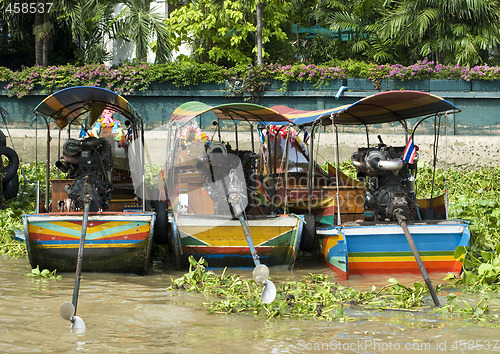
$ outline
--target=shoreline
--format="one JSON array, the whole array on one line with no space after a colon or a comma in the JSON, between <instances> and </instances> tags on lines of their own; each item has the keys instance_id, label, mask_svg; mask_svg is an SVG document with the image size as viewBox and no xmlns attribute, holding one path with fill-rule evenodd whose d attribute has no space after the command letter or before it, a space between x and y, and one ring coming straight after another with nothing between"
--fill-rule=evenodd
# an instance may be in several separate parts
<instances>
[{"instance_id":1,"label":"shoreline","mask_svg":"<svg viewBox=\"0 0 500 354\"><path fill-rule=\"evenodd\" d=\"M439 137L437 165L442 168L449 167L460 169L472 169L486 167L500 167L500 136L443 136ZM12 147L12 143L22 163L31 163L37 161L46 161L46 131L40 129L36 135L35 129L9 129L8 133L5 129L3 131L7 138L7 146ZM162 164L166 155L166 131L162 130L145 130L146 156L149 161L158 164ZM330 130L316 135L314 144L320 148L316 150L315 159L320 164L326 161L332 162L336 160L335 143L335 137ZM359 133L339 133L339 146L340 162L350 160L350 156L360 147L366 147L366 135ZM419 146L419 165L425 164L432 165L434 139L434 135L415 135L415 144ZM392 133L388 134L381 133L384 143L390 146L405 146L405 135ZM51 130L51 152L50 160L53 164L58 158L58 130ZM238 145L241 150L251 150L251 137L249 132L241 131L238 134ZM235 137L233 132L223 132L221 134L222 141L230 143L235 148ZM378 141L375 133L370 135L371 146L375 146ZM216 131L206 131L212 139L218 140L218 135ZM258 134L254 133L255 149L258 149ZM78 132L74 132L71 137L78 138ZM61 141L61 147L67 137L67 134Z\"/></svg>"}]
</instances>

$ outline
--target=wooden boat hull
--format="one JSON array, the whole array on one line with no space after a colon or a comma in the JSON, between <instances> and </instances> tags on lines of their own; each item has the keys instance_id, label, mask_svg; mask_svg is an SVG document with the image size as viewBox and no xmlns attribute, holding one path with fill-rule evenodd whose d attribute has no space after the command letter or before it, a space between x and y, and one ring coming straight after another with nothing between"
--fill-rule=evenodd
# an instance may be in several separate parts
<instances>
[{"instance_id":1,"label":"wooden boat hull","mask_svg":"<svg viewBox=\"0 0 500 354\"><path fill-rule=\"evenodd\" d=\"M82 270L86 272L112 272L144 274L148 268L152 242L152 231L154 227L155 213L91 213L89 217L82 266ZM79 213L49 213L41 214L24 215L23 220L30 263L33 268L47 269L52 270L56 269L60 272L68 272L75 271L80 238L83 215Z\"/></svg>"},{"instance_id":2,"label":"wooden boat hull","mask_svg":"<svg viewBox=\"0 0 500 354\"><path fill-rule=\"evenodd\" d=\"M342 279L348 279L349 275L358 274L380 274L419 273L420 271L404 234L400 226L394 223L351 223L342 226L317 228L317 234L321 241L322 252L329 267L333 269ZM446 272L459 274L462 267L460 260L452 257L457 246L469 246L470 234L467 224L459 220L449 220L445 221L433 221L409 223L408 227L419 252L427 272Z\"/></svg>"},{"instance_id":3,"label":"wooden boat hull","mask_svg":"<svg viewBox=\"0 0 500 354\"><path fill-rule=\"evenodd\" d=\"M213 216L179 216L171 217L174 239L174 248L181 267L185 265L188 256L202 257L208 261L209 266L214 267L234 266L239 267L249 267L254 265L252 257L241 226L238 220L217 219ZM299 248L303 225L302 217L283 215L282 216L261 218L248 220L249 227L256 250L261 262L267 265L288 265L290 269L293 267Z\"/></svg>"}]
</instances>

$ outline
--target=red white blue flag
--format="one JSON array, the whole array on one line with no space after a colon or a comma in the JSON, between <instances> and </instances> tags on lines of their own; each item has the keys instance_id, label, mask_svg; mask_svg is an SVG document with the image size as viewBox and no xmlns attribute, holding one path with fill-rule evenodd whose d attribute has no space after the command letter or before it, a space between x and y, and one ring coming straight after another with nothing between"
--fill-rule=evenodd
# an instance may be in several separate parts
<instances>
[{"instance_id":1,"label":"red white blue flag","mask_svg":"<svg viewBox=\"0 0 500 354\"><path fill-rule=\"evenodd\" d=\"M412 137L410 136L403 154L403 161L407 162L408 163L413 164L415 158L417 154L418 146L417 148L413 142Z\"/></svg>"},{"instance_id":2,"label":"red white blue flag","mask_svg":"<svg viewBox=\"0 0 500 354\"><path fill-rule=\"evenodd\" d=\"M305 130L304 128L304 135L303 142L307 144L309 140L309 138L310 138L308 133L306 128Z\"/></svg>"}]
</instances>

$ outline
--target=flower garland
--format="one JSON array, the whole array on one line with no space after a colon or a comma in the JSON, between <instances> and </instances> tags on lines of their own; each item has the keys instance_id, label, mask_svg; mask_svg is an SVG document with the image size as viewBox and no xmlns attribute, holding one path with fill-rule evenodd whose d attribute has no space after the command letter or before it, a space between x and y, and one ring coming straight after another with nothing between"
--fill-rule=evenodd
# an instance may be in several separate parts
<instances>
[{"instance_id":1,"label":"flower garland","mask_svg":"<svg viewBox=\"0 0 500 354\"><path fill-rule=\"evenodd\" d=\"M294 128L290 128L289 131L284 126L270 125L268 130L271 138L272 139L279 135L282 139L286 139L288 133L290 136L290 142L292 143L296 140L297 134L296 130ZM267 130L262 131L266 137L268 135Z\"/></svg>"},{"instance_id":2,"label":"flower garland","mask_svg":"<svg viewBox=\"0 0 500 354\"><path fill-rule=\"evenodd\" d=\"M199 127L195 125L191 125L188 129L183 130L180 134L183 145L189 144L190 143L194 141L201 140L204 145L210 145L210 139Z\"/></svg>"}]
</instances>

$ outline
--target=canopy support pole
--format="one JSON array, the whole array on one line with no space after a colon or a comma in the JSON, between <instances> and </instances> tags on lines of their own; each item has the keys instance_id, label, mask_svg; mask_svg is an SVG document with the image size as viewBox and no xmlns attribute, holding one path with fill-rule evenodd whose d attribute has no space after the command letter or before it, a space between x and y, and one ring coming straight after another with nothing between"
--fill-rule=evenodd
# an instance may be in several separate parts
<instances>
[{"instance_id":1,"label":"canopy support pole","mask_svg":"<svg viewBox=\"0 0 500 354\"><path fill-rule=\"evenodd\" d=\"M48 211L49 207L49 203L50 181L50 146L51 140L50 129L50 125L48 121L46 120L47 129L47 133L46 160L46 186L45 191L46 189L45 202L45 207Z\"/></svg>"},{"instance_id":2,"label":"canopy support pole","mask_svg":"<svg viewBox=\"0 0 500 354\"><path fill-rule=\"evenodd\" d=\"M335 136L334 141L335 139L336 153L336 188L337 220L337 225L341 227L342 221L341 223L340 203L340 199L339 194L340 196L339 185L339 178L340 162L339 145L338 132L338 128L336 124L334 123L334 119L332 115L332 123L334 126L332 130L332 132Z\"/></svg>"}]
</instances>

